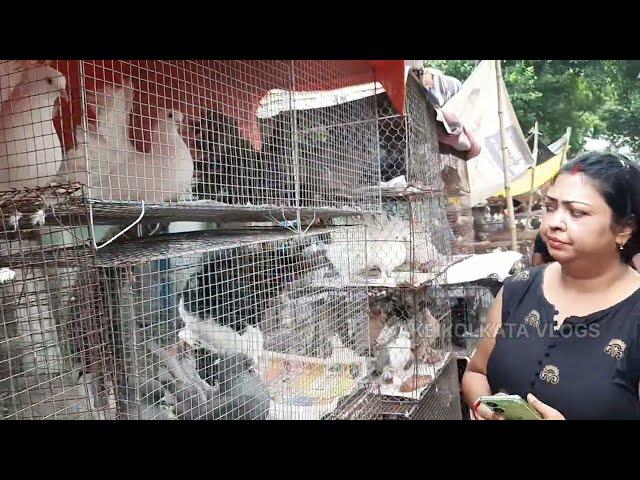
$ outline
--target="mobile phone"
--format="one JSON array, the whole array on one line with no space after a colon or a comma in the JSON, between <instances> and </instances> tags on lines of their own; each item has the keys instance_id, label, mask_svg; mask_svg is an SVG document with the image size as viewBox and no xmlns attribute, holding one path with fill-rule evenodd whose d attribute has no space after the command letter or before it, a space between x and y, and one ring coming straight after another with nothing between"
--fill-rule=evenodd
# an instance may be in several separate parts
<instances>
[{"instance_id":1,"label":"mobile phone","mask_svg":"<svg viewBox=\"0 0 640 480\"><path fill-rule=\"evenodd\" d=\"M542 419L541 415L522 398L518 395L492 395L490 396L483 396L479 398L480 402L488 407L494 412L501 415L507 420L538 420Z\"/></svg>"}]
</instances>

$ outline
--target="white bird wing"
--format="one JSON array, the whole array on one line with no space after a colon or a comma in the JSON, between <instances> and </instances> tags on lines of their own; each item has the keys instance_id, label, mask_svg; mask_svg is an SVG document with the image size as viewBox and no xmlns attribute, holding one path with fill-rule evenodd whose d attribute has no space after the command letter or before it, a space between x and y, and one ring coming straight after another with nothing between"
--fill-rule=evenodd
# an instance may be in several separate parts
<instances>
[{"instance_id":1,"label":"white bird wing","mask_svg":"<svg viewBox=\"0 0 640 480\"><path fill-rule=\"evenodd\" d=\"M138 184L145 185L139 191L140 199L150 202L158 202L182 200L191 192L193 173L193 160L189 149L179 133L175 122L167 119L161 119L156 122L152 134L151 153L136 153L134 162L127 165L125 176L138 179Z\"/></svg>"}]
</instances>

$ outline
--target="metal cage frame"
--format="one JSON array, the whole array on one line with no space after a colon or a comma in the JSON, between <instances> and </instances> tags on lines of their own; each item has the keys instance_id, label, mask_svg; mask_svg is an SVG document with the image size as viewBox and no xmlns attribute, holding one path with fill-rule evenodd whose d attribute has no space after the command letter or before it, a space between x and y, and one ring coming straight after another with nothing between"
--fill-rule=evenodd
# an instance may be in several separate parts
<instances>
[{"instance_id":1,"label":"metal cage frame","mask_svg":"<svg viewBox=\"0 0 640 480\"><path fill-rule=\"evenodd\" d=\"M0 286L0 395L2 406L0 417L14 419L107 419L116 417L115 363L109 346L108 331L99 290L95 254L86 238L88 231L83 227L88 208L80 196L70 203L66 199L81 187L75 185L61 186L6 192L0 196L0 269L3 273Z\"/></svg>"},{"instance_id":2,"label":"metal cage frame","mask_svg":"<svg viewBox=\"0 0 640 480\"><path fill-rule=\"evenodd\" d=\"M318 419L331 414L341 397L345 401L365 384L366 358L369 352L366 310L366 288L349 285L350 272L358 269L352 259L325 253L319 242L345 242L352 251L365 248L360 226L338 229L311 229L304 237L279 230L249 231L216 231L163 235L106 247L98 256L105 306L114 329L112 339L118 362L119 413L126 418L161 419ZM227 391L216 362L203 369L192 367L212 355L223 364L229 354L249 356L247 369L229 376L226 381L253 376L252 393L235 396ZM304 392L312 398L318 367L322 370L323 391L311 406L300 402ZM303 245L311 257L303 262L285 249ZM228 332L242 318L244 333ZM202 371L218 372L204 379ZM215 290L206 286L215 280ZM289 370L294 365L303 370ZM226 404L219 404L223 394Z\"/></svg>"}]
</instances>

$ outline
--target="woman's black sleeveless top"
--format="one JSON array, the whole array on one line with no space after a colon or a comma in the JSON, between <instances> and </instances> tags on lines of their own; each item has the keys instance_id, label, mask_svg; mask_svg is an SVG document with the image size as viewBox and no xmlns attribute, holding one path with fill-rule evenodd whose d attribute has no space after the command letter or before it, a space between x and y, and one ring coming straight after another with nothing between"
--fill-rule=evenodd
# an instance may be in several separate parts
<instances>
[{"instance_id":1,"label":"woman's black sleeveless top","mask_svg":"<svg viewBox=\"0 0 640 480\"><path fill-rule=\"evenodd\" d=\"M529 393L561 412L568 419L640 419L639 383L640 379L640 321L640 289L614 306L583 317L567 317L558 330L553 329L555 308L543 295L542 285L545 265L525 270L505 280L503 289L502 326L498 333L495 346L488 361L487 374L492 393L517 394L524 398Z\"/></svg>"}]
</instances>

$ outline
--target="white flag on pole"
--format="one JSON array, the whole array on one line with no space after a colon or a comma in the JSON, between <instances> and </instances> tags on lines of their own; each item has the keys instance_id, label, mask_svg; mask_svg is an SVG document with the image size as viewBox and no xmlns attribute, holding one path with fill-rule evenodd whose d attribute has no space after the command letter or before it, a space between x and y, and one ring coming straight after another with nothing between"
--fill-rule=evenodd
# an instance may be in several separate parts
<instances>
[{"instance_id":1,"label":"white flag on pole","mask_svg":"<svg viewBox=\"0 0 640 480\"><path fill-rule=\"evenodd\" d=\"M457 116L461 121L474 135L482 146L480 154L467 162L468 172L471 191L471 199L472 205L483 203L486 199L504 186L504 179L499 127L495 61L483 60L464 83L459 92L448 101L442 109ZM503 118L509 154L508 172L511 179L520 175L533 164L533 159L526 142L503 81L501 85L504 104Z\"/></svg>"}]
</instances>

